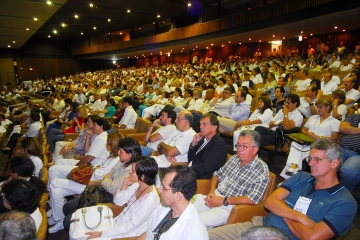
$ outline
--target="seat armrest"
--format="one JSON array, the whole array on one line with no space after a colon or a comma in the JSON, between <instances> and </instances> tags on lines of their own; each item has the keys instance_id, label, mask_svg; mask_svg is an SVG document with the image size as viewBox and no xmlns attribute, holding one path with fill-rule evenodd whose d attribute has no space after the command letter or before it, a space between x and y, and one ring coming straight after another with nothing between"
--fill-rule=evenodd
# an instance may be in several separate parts
<instances>
[{"instance_id":1,"label":"seat armrest","mask_svg":"<svg viewBox=\"0 0 360 240\"><path fill-rule=\"evenodd\" d=\"M139 142L144 142L144 140L146 133L129 133L128 132L127 137L130 137L138 141Z\"/></svg>"},{"instance_id":2,"label":"seat armrest","mask_svg":"<svg viewBox=\"0 0 360 240\"><path fill-rule=\"evenodd\" d=\"M210 187L211 179L198 179L197 182L197 189L196 194L200 194L207 195L209 193L210 189Z\"/></svg>"},{"instance_id":3,"label":"seat armrest","mask_svg":"<svg viewBox=\"0 0 360 240\"><path fill-rule=\"evenodd\" d=\"M263 202L261 202L257 205L251 205L243 204L237 205L233 207L226 223L226 225L241 222L251 221L252 217L255 216L267 216L268 214L267 210L264 207L264 206Z\"/></svg>"},{"instance_id":4,"label":"seat armrest","mask_svg":"<svg viewBox=\"0 0 360 240\"><path fill-rule=\"evenodd\" d=\"M117 216L122 212L126 205L124 204L123 206L119 206L113 203L98 203L98 205L103 205L107 206L111 209L113 213L113 217L116 217Z\"/></svg>"},{"instance_id":5,"label":"seat armrest","mask_svg":"<svg viewBox=\"0 0 360 240\"><path fill-rule=\"evenodd\" d=\"M151 156L158 156L161 154L157 151L152 151L150 155Z\"/></svg>"},{"instance_id":6,"label":"seat armrest","mask_svg":"<svg viewBox=\"0 0 360 240\"><path fill-rule=\"evenodd\" d=\"M79 134L80 133L66 133L64 137L63 141L66 141L75 140Z\"/></svg>"},{"instance_id":7,"label":"seat armrest","mask_svg":"<svg viewBox=\"0 0 360 240\"><path fill-rule=\"evenodd\" d=\"M190 164L187 162L175 162L171 163L171 166L187 166Z\"/></svg>"},{"instance_id":8,"label":"seat armrest","mask_svg":"<svg viewBox=\"0 0 360 240\"><path fill-rule=\"evenodd\" d=\"M137 133L137 129L119 129L118 131L125 137L127 137L128 134L132 134Z\"/></svg>"}]
</instances>

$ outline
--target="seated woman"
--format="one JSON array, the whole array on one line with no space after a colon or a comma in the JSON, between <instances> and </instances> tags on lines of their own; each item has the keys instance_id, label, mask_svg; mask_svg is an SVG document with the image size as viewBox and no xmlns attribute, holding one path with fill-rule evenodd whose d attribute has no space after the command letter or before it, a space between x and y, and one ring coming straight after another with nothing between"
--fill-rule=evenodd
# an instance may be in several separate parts
<instances>
[{"instance_id":1,"label":"seated woman","mask_svg":"<svg viewBox=\"0 0 360 240\"><path fill-rule=\"evenodd\" d=\"M309 118L304 126L302 127L301 132L306 135L315 140L322 138L326 138L336 142L339 135L339 131L340 121L336 119L330 114L333 108L332 104L331 99L327 97L324 97L316 101L316 105L318 110L318 115L314 115ZM285 167L280 175L286 179L295 174L302 169L302 163L303 159L309 156L310 145L301 145L293 141L291 144L290 152L288 156L287 162Z\"/></svg>"},{"instance_id":2,"label":"seated woman","mask_svg":"<svg viewBox=\"0 0 360 240\"><path fill-rule=\"evenodd\" d=\"M130 176L125 178L122 187L116 194L114 198L114 203L119 206L126 204L126 206L120 214L114 219L115 223L114 227L102 232L90 232L84 233L91 239L99 237L120 238L134 236L139 236L146 231L148 221L153 211L161 203L155 186L156 178L158 170L158 166L155 160L149 157L139 157L135 159L129 172Z\"/></svg>"},{"instance_id":3,"label":"seated woman","mask_svg":"<svg viewBox=\"0 0 360 240\"><path fill-rule=\"evenodd\" d=\"M48 219L49 225L55 225L49 229L49 233L54 233L63 228L63 220L55 221L53 215L57 217L56 219L62 219L65 217L62 210L65 203L65 197L75 194L81 194L87 186L68 179L56 178L51 182L49 187L50 191L50 204L51 208L48 212ZM118 146L119 140L123 138L119 132L114 132L108 135L107 140L106 147L110 154L107 158L103 159L99 165L94 166L94 171L92 175L91 180L102 180L106 174L108 174L112 168L116 165L119 160L118 152L119 148Z\"/></svg>"},{"instance_id":4,"label":"seated woman","mask_svg":"<svg viewBox=\"0 0 360 240\"><path fill-rule=\"evenodd\" d=\"M332 116L337 119L341 121L343 121L345 118L347 112L347 108L345 104L346 96L345 92L341 90L334 90L332 94L332 101L333 109L331 113Z\"/></svg>"},{"instance_id":5,"label":"seated woman","mask_svg":"<svg viewBox=\"0 0 360 240\"><path fill-rule=\"evenodd\" d=\"M35 222L37 232L42 222L42 216L40 211L38 207L41 195L34 184L25 180L21 179L15 179L5 185L2 189L4 195L3 200L5 208L9 210L16 210L25 212L29 213L32 218Z\"/></svg>"},{"instance_id":6,"label":"seated woman","mask_svg":"<svg viewBox=\"0 0 360 240\"><path fill-rule=\"evenodd\" d=\"M29 157L34 164L35 167L34 174L37 178L39 175L40 169L44 166L43 161L39 158L41 157L42 158L43 157L41 144L40 143L37 138L33 137L27 137L29 138L25 138L21 143L21 148L23 155Z\"/></svg>"},{"instance_id":7,"label":"seated woman","mask_svg":"<svg viewBox=\"0 0 360 240\"><path fill-rule=\"evenodd\" d=\"M96 113L100 115L98 116L103 116L100 114L104 114L104 117L109 118L114 116L116 112L116 104L114 100L114 99L110 98L112 99L108 99L107 102L106 108L102 110L97 110Z\"/></svg>"},{"instance_id":8,"label":"seated woman","mask_svg":"<svg viewBox=\"0 0 360 240\"><path fill-rule=\"evenodd\" d=\"M272 109L274 113L276 113L283 108L283 107L285 103L285 99L284 97L285 91L283 87L276 87L275 90L275 98L272 102Z\"/></svg>"},{"instance_id":9,"label":"seated woman","mask_svg":"<svg viewBox=\"0 0 360 240\"><path fill-rule=\"evenodd\" d=\"M46 131L46 135L48 135L50 130L54 128L57 129L59 129L64 125L68 127L72 126L75 118L76 120L77 116L77 109L79 105L78 103L74 102L73 101L70 105L70 109L68 115L67 113L67 117L63 119L61 118L54 122L49 125ZM66 114L65 112L64 116Z\"/></svg>"},{"instance_id":10,"label":"seated woman","mask_svg":"<svg viewBox=\"0 0 360 240\"><path fill-rule=\"evenodd\" d=\"M12 134L5 148L3 148L3 152L11 152L14 147L15 147L17 142L20 137L38 137L39 133L40 130L42 126L40 122L40 114L37 112L31 112L30 117L30 124L29 128L25 134L23 135L19 133L12 133Z\"/></svg>"},{"instance_id":11,"label":"seated woman","mask_svg":"<svg viewBox=\"0 0 360 240\"><path fill-rule=\"evenodd\" d=\"M93 206L99 203L100 197L98 193L101 192L103 196L102 202L113 202L113 195L120 189L123 184L124 177L129 175L129 172L134 159L141 155L141 149L139 143L135 140L131 138L125 138L119 140L119 149L118 154L120 159L117 163L111 170L109 174L105 176L103 180L93 180L89 182L84 192L80 198L76 198L66 203L63 208L65 218L63 222L65 229L69 230L70 226L71 215L79 208L89 206ZM80 202L81 198L86 198L89 202L91 198L91 204L87 202ZM83 195L87 192L92 192L95 194L89 195Z\"/></svg>"},{"instance_id":12,"label":"seated woman","mask_svg":"<svg viewBox=\"0 0 360 240\"><path fill-rule=\"evenodd\" d=\"M54 153L55 143L58 141L64 140L63 139L66 133L73 133L81 131L84 127L84 122L88 115L86 108L83 106L81 106L77 108L77 118L73 118L73 124L69 128L62 130L58 129L54 129L54 128L50 130L48 135L47 136L47 152L48 152L52 155L53 151Z\"/></svg>"},{"instance_id":13,"label":"seated woman","mask_svg":"<svg viewBox=\"0 0 360 240\"><path fill-rule=\"evenodd\" d=\"M268 127L271 120L273 116L272 115L273 113L271 109L271 102L269 98L264 96L263 96L259 98L258 102L258 106L259 108L254 111L250 116L249 119L244 120L241 122L239 122L235 128L236 129L233 134L233 141L234 151L237 151L237 147L236 147L238 139L242 130L251 130L255 129L256 126L261 126Z\"/></svg>"},{"instance_id":14,"label":"seated woman","mask_svg":"<svg viewBox=\"0 0 360 240\"><path fill-rule=\"evenodd\" d=\"M84 129L81 130L79 134L75 140L71 142L63 141L57 141L55 145L55 149L53 154L50 158L55 160L58 158L76 158L74 159L80 160L84 157L86 152L88 151L85 148L86 136L89 132L93 130L94 126L94 124L92 118L96 116L94 115L90 115L85 119L84 123ZM90 146L92 142L93 142L97 135L93 134L90 139Z\"/></svg>"}]
</instances>

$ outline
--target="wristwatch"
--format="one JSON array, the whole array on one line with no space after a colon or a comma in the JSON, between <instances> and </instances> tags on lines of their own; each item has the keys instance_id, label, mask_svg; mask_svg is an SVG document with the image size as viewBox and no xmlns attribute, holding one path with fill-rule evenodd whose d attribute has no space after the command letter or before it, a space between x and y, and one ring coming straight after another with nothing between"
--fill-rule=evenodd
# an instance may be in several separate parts
<instances>
[{"instance_id":1,"label":"wristwatch","mask_svg":"<svg viewBox=\"0 0 360 240\"><path fill-rule=\"evenodd\" d=\"M224 206L228 206L229 202L228 204L228 197L225 197L223 203Z\"/></svg>"}]
</instances>

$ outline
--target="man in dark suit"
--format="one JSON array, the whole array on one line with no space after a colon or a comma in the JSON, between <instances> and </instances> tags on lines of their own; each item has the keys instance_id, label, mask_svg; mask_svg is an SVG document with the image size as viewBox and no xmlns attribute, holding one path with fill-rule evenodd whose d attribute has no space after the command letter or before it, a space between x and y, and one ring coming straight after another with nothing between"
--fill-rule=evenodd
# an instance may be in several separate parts
<instances>
[{"instance_id":1,"label":"man in dark suit","mask_svg":"<svg viewBox=\"0 0 360 240\"><path fill-rule=\"evenodd\" d=\"M188 153L188 157L189 165L195 172L197 176L197 179L211 179L213 175L214 171L216 171L225 164L227 156L226 144L223 139L219 136L218 132L219 128L219 122L216 116L213 114L208 113L208 114L203 115L200 121L200 132L195 135L190 145Z\"/></svg>"}]
</instances>

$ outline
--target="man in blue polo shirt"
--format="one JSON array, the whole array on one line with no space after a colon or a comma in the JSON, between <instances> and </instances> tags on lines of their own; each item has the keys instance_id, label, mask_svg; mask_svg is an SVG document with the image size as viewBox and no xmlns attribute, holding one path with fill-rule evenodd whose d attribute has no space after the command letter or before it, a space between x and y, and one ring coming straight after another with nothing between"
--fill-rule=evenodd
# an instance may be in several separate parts
<instances>
[{"instance_id":1,"label":"man in blue polo shirt","mask_svg":"<svg viewBox=\"0 0 360 240\"><path fill-rule=\"evenodd\" d=\"M328 239L345 235L350 229L357 210L357 206L356 202L348 190L339 181L337 177L337 172L343 161L343 156L338 145L327 139L320 139L316 143L312 144L309 157L307 159L311 168L311 174L305 172L301 172L290 178L271 194L265 202L265 206L270 212L267 217L253 217L251 222L232 224L217 228L209 231L209 239L238 239L241 231L250 227L261 225L274 227L283 231L288 234L294 239Z\"/></svg>"}]
</instances>

